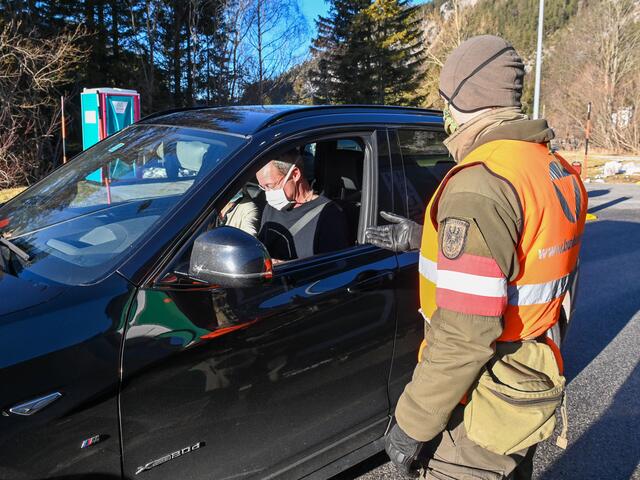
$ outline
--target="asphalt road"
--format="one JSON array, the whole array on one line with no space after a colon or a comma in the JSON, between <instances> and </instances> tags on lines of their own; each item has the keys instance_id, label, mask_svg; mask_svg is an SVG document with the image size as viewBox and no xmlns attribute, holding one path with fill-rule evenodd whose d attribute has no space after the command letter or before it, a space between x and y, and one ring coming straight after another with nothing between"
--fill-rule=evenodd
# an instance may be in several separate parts
<instances>
[{"instance_id":1,"label":"asphalt road","mask_svg":"<svg viewBox=\"0 0 640 480\"><path fill-rule=\"evenodd\" d=\"M569 446L565 452L554 445L555 437L539 446L536 454L534 478L575 480L594 479L640 479L640 199L640 185L589 184L589 211L599 217L586 225L581 257L581 273L576 313L563 349L568 386ZM379 480L398 480L402 479L381 454L340 475L340 479Z\"/></svg>"}]
</instances>

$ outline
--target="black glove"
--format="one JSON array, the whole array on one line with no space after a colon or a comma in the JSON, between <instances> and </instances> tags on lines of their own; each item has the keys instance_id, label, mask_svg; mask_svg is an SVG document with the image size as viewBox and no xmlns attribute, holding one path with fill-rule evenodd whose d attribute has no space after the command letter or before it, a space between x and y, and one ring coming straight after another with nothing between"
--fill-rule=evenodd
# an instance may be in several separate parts
<instances>
[{"instance_id":1,"label":"black glove","mask_svg":"<svg viewBox=\"0 0 640 480\"><path fill-rule=\"evenodd\" d=\"M395 468L401 473L408 477L415 478L419 476L419 471L420 465L418 461L419 454L424 444L415 440L408 435L400 428L398 424L395 424L385 438L385 449Z\"/></svg>"},{"instance_id":2,"label":"black glove","mask_svg":"<svg viewBox=\"0 0 640 480\"><path fill-rule=\"evenodd\" d=\"M365 234L365 241L375 246L397 252L402 252L410 250L416 250L420 248L422 233L422 225L416 223L404 217L391 213L382 211L379 215L392 224L367 228Z\"/></svg>"}]
</instances>

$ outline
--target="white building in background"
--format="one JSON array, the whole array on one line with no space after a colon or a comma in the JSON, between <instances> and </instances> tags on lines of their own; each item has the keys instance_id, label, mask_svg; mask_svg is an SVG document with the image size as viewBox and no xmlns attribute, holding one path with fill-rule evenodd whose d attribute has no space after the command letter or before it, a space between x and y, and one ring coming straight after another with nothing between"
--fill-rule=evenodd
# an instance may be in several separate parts
<instances>
[{"instance_id":1,"label":"white building in background","mask_svg":"<svg viewBox=\"0 0 640 480\"><path fill-rule=\"evenodd\" d=\"M625 128L629 126L633 118L634 110L634 106L628 106L620 109L616 112L612 113L611 117L612 125L617 128Z\"/></svg>"}]
</instances>

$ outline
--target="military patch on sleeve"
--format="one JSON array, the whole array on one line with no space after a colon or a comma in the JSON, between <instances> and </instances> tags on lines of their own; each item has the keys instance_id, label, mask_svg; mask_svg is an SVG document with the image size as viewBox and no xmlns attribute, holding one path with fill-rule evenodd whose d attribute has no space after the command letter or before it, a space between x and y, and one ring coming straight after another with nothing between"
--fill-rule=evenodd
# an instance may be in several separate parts
<instances>
[{"instance_id":1,"label":"military patch on sleeve","mask_svg":"<svg viewBox=\"0 0 640 480\"><path fill-rule=\"evenodd\" d=\"M467 221L455 218L446 218L442 228L444 229L442 239L441 251L446 258L453 260L460 256L464 249L470 224Z\"/></svg>"}]
</instances>

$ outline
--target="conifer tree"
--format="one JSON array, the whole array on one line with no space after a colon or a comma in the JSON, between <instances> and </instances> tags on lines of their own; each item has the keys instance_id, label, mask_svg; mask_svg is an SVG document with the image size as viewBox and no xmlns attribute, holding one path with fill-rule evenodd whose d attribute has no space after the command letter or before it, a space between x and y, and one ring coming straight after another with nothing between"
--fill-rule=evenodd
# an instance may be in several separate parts
<instances>
[{"instance_id":1,"label":"conifer tree","mask_svg":"<svg viewBox=\"0 0 640 480\"><path fill-rule=\"evenodd\" d=\"M312 80L315 90L314 103L400 104L416 104L421 100L414 95L422 59L421 35L415 7L410 7L407 0L333 0L328 17L322 17L317 21L318 35L314 41L312 51L317 60L318 68L312 73Z\"/></svg>"},{"instance_id":2,"label":"conifer tree","mask_svg":"<svg viewBox=\"0 0 640 480\"><path fill-rule=\"evenodd\" d=\"M370 86L369 81L365 76L370 73L371 65L370 52L366 44L363 31L367 26L365 22L355 22L361 11L371 5L371 0L333 0L328 17L321 17L317 20L318 36L313 42L312 53L318 57L318 68L312 75L312 82L316 91L313 103L366 103Z\"/></svg>"},{"instance_id":3,"label":"conifer tree","mask_svg":"<svg viewBox=\"0 0 640 480\"><path fill-rule=\"evenodd\" d=\"M390 0L375 0L371 6L361 12L358 21L363 21L371 25L372 36L370 40L371 57L374 64L371 81L376 93L371 103L403 105L419 105L423 99L415 93L419 83L420 70L424 59L424 50L421 31L416 7L407 6L408 1Z\"/></svg>"}]
</instances>

